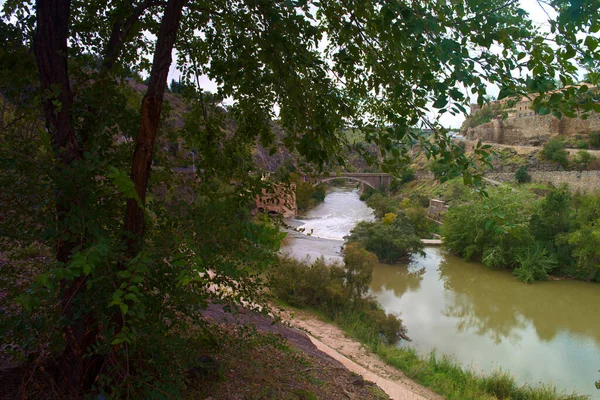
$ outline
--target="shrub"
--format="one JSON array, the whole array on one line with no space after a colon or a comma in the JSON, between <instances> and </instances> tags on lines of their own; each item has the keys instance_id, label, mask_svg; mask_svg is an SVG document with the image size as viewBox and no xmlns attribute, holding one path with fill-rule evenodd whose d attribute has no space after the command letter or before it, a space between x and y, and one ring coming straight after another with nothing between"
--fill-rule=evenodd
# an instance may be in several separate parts
<instances>
[{"instance_id":1,"label":"shrub","mask_svg":"<svg viewBox=\"0 0 600 400\"><path fill-rule=\"evenodd\" d=\"M427 218L427 209L423 207L419 204L409 199L404 199L401 203L401 209L408 218L415 231L416 235L422 238L429 238L432 231L436 230L438 224L432 221Z\"/></svg>"},{"instance_id":2,"label":"shrub","mask_svg":"<svg viewBox=\"0 0 600 400\"><path fill-rule=\"evenodd\" d=\"M519 183L527 183L531 181L531 177L528 172L528 168L526 166L522 166L517 169L517 170L515 174L515 180Z\"/></svg>"},{"instance_id":3,"label":"shrub","mask_svg":"<svg viewBox=\"0 0 600 400\"><path fill-rule=\"evenodd\" d=\"M312 262L307 260L301 261L288 256L281 257L278 264L271 269L270 285L273 295L293 306L301 308L309 307L323 312L328 318L338 321L347 326L352 325L355 330L360 330L362 335L391 344L396 344L403 329L401 320L392 314L388 315L374 299L362 296L367 292L372 277L373 263L377 261L375 256L356 244L348 244L344 250L344 264L338 263L327 265L322 257Z\"/></svg>"},{"instance_id":4,"label":"shrub","mask_svg":"<svg viewBox=\"0 0 600 400\"><path fill-rule=\"evenodd\" d=\"M452 165L448 160L440 159L435 159L430 162L429 169L434 175L436 179L440 179L447 180L454 178L460 175L460 172L456 168L456 166Z\"/></svg>"},{"instance_id":5,"label":"shrub","mask_svg":"<svg viewBox=\"0 0 600 400\"><path fill-rule=\"evenodd\" d=\"M581 172L581 171L586 170L591 163L595 160L595 157L591 155L588 151L584 150L580 150L573 158L573 164L577 170Z\"/></svg>"},{"instance_id":6,"label":"shrub","mask_svg":"<svg viewBox=\"0 0 600 400\"><path fill-rule=\"evenodd\" d=\"M345 276L344 285L350 298L354 301L362 297L368 290L369 285L372 279L372 274L374 265L377 261L377 257L373 254L361 247L355 243L348 243L344 249L344 266Z\"/></svg>"},{"instance_id":7,"label":"shrub","mask_svg":"<svg viewBox=\"0 0 600 400\"><path fill-rule=\"evenodd\" d=\"M453 205L445 215L442 230L445 245L452 251L467 259L481 260L487 266L492 267L515 268L519 266L516 256L519 249L529 246L533 240L529 231L528 223L535 201L534 195L526 192L514 192L506 188L489 189L487 198L473 195L465 199L463 203Z\"/></svg>"},{"instance_id":8,"label":"shrub","mask_svg":"<svg viewBox=\"0 0 600 400\"><path fill-rule=\"evenodd\" d=\"M321 202L325 200L327 187L325 184L318 184L318 185L314 187L314 191L311 197L313 199L317 201L317 202Z\"/></svg>"},{"instance_id":9,"label":"shrub","mask_svg":"<svg viewBox=\"0 0 600 400\"><path fill-rule=\"evenodd\" d=\"M594 131L589 133L589 143L592 148L600 148L600 131Z\"/></svg>"},{"instance_id":10,"label":"shrub","mask_svg":"<svg viewBox=\"0 0 600 400\"><path fill-rule=\"evenodd\" d=\"M394 199L377 192L370 197L367 201L367 205L374 210L374 215L379 219L383 218L384 215L390 213L396 213L399 209L398 202Z\"/></svg>"},{"instance_id":11,"label":"shrub","mask_svg":"<svg viewBox=\"0 0 600 400\"><path fill-rule=\"evenodd\" d=\"M408 256L413 253L422 251L423 245L420 239L415 233L414 229L406 215L402 211L398 213L391 223L386 223L381 221L371 222L362 222L358 223L347 238L348 242L356 242L369 251L374 253L380 261L385 262L394 263Z\"/></svg>"},{"instance_id":12,"label":"shrub","mask_svg":"<svg viewBox=\"0 0 600 400\"><path fill-rule=\"evenodd\" d=\"M536 243L532 246L524 249L517 254L517 259L518 267L514 269L513 273L522 281L528 283L532 283L537 280L546 280L548 277L548 272L552 271L557 265L557 261L540 243Z\"/></svg>"},{"instance_id":13,"label":"shrub","mask_svg":"<svg viewBox=\"0 0 600 400\"><path fill-rule=\"evenodd\" d=\"M312 208L320 201L324 200L326 193L326 186L322 184L314 185L310 182L304 182L301 176L293 172L289 174L289 179L296 184L296 203L299 210L306 210Z\"/></svg>"},{"instance_id":14,"label":"shrub","mask_svg":"<svg viewBox=\"0 0 600 400\"><path fill-rule=\"evenodd\" d=\"M401 183L407 183L414 180L415 178L415 171L414 169L410 167L406 167L402 172L400 177Z\"/></svg>"},{"instance_id":15,"label":"shrub","mask_svg":"<svg viewBox=\"0 0 600 400\"><path fill-rule=\"evenodd\" d=\"M372 197L375 193L379 193L378 192L377 190L370 187L366 187L362 194L360 196L360 200L362 201L366 201Z\"/></svg>"},{"instance_id":16,"label":"shrub","mask_svg":"<svg viewBox=\"0 0 600 400\"><path fill-rule=\"evenodd\" d=\"M563 168L567 168L569 163L568 160L568 154L565 148L564 141L558 138L554 138L546 143L541 153L542 157L547 160L557 163L563 167Z\"/></svg>"},{"instance_id":17,"label":"shrub","mask_svg":"<svg viewBox=\"0 0 600 400\"><path fill-rule=\"evenodd\" d=\"M344 274L341 264L337 263L328 266L322 256L312 262L298 260L292 257L285 256L280 259L278 264L272 268L271 287L275 296L296 307L313 307L317 306L329 313L334 314L341 308L344 298L342 282Z\"/></svg>"},{"instance_id":18,"label":"shrub","mask_svg":"<svg viewBox=\"0 0 600 400\"><path fill-rule=\"evenodd\" d=\"M549 254L554 254L562 268L572 265L573 261L570 255L571 249L567 243L564 243L563 236L569 232L571 224L571 207L572 197L571 192L568 187L565 185L560 188L551 190L538 204L535 211L531 217L530 224L530 231L536 241L544 246L549 252Z\"/></svg>"},{"instance_id":19,"label":"shrub","mask_svg":"<svg viewBox=\"0 0 600 400\"><path fill-rule=\"evenodd\" d=\"M600 246L597 245L600 241L600 197L597 192L596 194L575 195L574 200L574 205L575 211L572 215L569 233L558 238L559 243L565 242L572 247L571 253L576 262L575 274L578 278L586 280L600 280Z\"/></svg>"}]
</instances>

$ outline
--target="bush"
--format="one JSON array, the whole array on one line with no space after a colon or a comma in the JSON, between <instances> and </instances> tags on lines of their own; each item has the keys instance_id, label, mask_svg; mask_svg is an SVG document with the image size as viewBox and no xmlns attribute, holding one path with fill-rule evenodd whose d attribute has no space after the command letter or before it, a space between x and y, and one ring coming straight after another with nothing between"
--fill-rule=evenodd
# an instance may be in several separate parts
<instances>
[{"instance_id":1,"label":"bush","mask_svg":"<svg viewBox=\"0 0 600 400\"><path fill-rule=\"evenodd\" d=\"M325 184L318 184L318 185L314 187L314 191L311 197L313 199L317 201L317 202L321 202L325 200L327 187Z\"/></svg>"},{"instance_id":2,"label":"bush","mask_svg":"<svg viewBox=\"0 0 600 400\"><path fill-rule=\"evenodd\" d=\"M340 321L342 325L351 326L365 336L391 344L397 343L403 330L402 323L396 316L387 314L374 299L363 297L371 281L373 267L376 257L356 244L348 244L344 250L344 264L338 263L327 265L322 257L312 262L307 260L301 261L288 256L281 257L279 263L272 268L270 281L273 295L295 307L317 309L333 320Z\"/></svg>"},{"instance_id":3,"label":"bush","mask_svg":"<svg viewBox=\"0 0 600 400\"><path fill-rule=\"evenodd\" d=\"M361 298L368 290L372 277L373 268L377 260L376 256L355 243L348 243L344 250L344 266L345 276L344 285L348 294L350 299L354 301Z\"/></svg>"},{"instance_id":4,"label":"bush","mask_svg":"<svg viewBox=\"0 0 600 400\"><path fill-rule=\"evenodd\" d=\"M591 155L588 151L584 150L580 150L573 158L573 164L577 170L581 172L581 171L586 170L591 163L595 160L595 157Z\"/></svg>"},{"instance_id":5,"label":"bush","mask_svg":"<svg viewBox=\"0 0 600 400\"><path fill-rule=\"evenodd\" d=\"M594 131L589 133L589 143L591 147L596 149L600 148L600 131Z\"/></svg>"},{"instance_id":6,"label":"bush","mask_svg":"<svg viewBox=\"0 0 600 400\"><path fill-rule=\"evenodd\" d=\"M379 193L377 190L367 186L363 192L360 196L360 200L362 201L366 201L371 198L374 194Z\"/></svg>"},{"instance_id":7,"label":"bush","mask_svg":"<svg viewBox=\"0 0 600 400\"><path fill-rule=\"evenodd\" d=\"M520 265L517 256L519 250L528 247L533 241L529 229L529 218L535 205L535 199L533 194L525 192L514 192L506 188L489 189L487 198L473 195L465 199L463 203L453 205L445 215L442 230L445 245L451 250L468 260L479 260L489 267L515 268Z\"/></svg>"},{"instance_id":8,"label":"bush","mask_svg":"<svg viewBox=\"0 0 600 400\"><path fill-rule=\"evenodd\" d=\"M356 242L369 251L375 254L381 262L394 263L416 252L422 251L423 245L420 239L415 233L415 231L408 218L404 213L398 212L397 216L388 222L379 221L375 222L359 222L352 231L350 235L346 238L348 242Z\"/></svg>"},{"instance_id":9,"label":"bush","mask_svg":"<svg viewBox=\"0 0 600 400\"><path fill-rule=\"evenodd\" d=\"M398 202L393 198L384 195L379 192L372 194L372 196L367 199L367 205L374 210L374 215L379 219L383 218L384 215L390 213L397 213L399 209Z\"/></svg>"},{"instance_id":10,"label":"bush","mask_svg":"<svg viewBox=\"0 0 600 400\"><path fill-rule=\"evenodd\" d=\"M571 248L571 254L576 262L576 265L574 273L578 278L586 280L600 280L600 247L598 244L600 241L600 194L592 194L578 195L574 197L574 204L575 212L572 214L570 222L569 233L558 238L559 243L566 242Z\"/></svg>"},{"instance_id":11,"label":"bush","mask_svg":"<svg viewBox=\"0 0 600 400\"><path fill-rule=\"evenodd\" d=\"M288 175L290 180L296 184L296 203L299 210L306 210L312 208L319 202L324 200L326 193L326 186L322 184L314 185L310 182L304 182L301 176L293 172Z\"/></svg>"},{"instance_id":12,"label":"bush","mask_svg":"<svg viewBox=\"0 0 600 400\"><path fill-rule=\"evenodd\" d=\"M542 157L546 160L551 161L557 163L563 167L563 168L567 168L569 163L568 160L568 154L565 148L564 141L558 138L554 138L546 143L541 153Z\"/></svg>"},{"instance_id":13,"label":"bush","mask_svg":"<svg viewBox=\"0 0 600 400\"><path fill-rule=\"evenodd\" d=\"M540 243L535 243L534 245L521 251L517 256L517 261L519 265L513 272L521 281L528 283L532 283L537 280L546 280L548 277L548 273L557 267L557 261Z\"/></svg>"},{"instance_id":14,"label":"bush","mask_svg":"<svg viewBox=\"0 0 600 400\"><path fill-rule=\"evenodd\" d=\"M573 260L570 254L571 248L562 238L569 232L571 224L571 210L572 194L568 187L565 185L560 188L551 190L538 204L534 213L531 217L530 224L530 231L537 242L541 244L548 250L549 254L553 254L557 259L562 268L573 265Z\"/></svg>"},{"instance_id":15,"label":"bush","mask_svg":"<svg viewBox=\"0 0 600 400\"><path fill-rule=\"evenodd\" d=\"M403 170L400 177L401 183L407 183L414 180L415 178L415 171L412 167L408 167L404 169Z\"/></svg>"},{"instance_id":16,"label":"bush","mask_svg":"<svg viewBox=\"0 0 600 400\"><path fill-rule=\"evenodd\" d=\"M456 169L454 165L450 164L447 160L441 159L435 159L430 162L429 169L434 175L436 179L442 179L447 180L451 179L460 175L460 172Z\"/></svg>"},{"instance_id":17,"label":"bush","mask_svg":"<svg viewBox=\"0 0 600 400\"><path fill-rule=\"evenodd\" d=\"M427 238L431 237L431 232L437 230L439 225L427 218L427 209L423 207L419 204L409 199L404 199L400 205L403 212L405 213L414 229L417 236L421 238Z\"/></svg>"},{"instance_id":18,"label":"bush","mask_svg":"<svg viewBox=\"0 0 600 400\"><path fill-rule=\"evenodd\" d=\"M527 183L531 181L531 177L528 172L528 168L526 166L522 166L517 169L517 170L515 174L515 180L519 183Z\"/></svg>"}]
</instances>

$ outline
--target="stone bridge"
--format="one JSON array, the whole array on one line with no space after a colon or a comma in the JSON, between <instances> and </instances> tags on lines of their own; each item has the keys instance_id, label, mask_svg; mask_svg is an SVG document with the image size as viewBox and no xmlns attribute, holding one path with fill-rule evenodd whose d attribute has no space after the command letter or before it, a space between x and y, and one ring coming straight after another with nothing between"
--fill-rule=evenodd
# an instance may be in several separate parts
<instances>
[{"instance_id":1,"label":"stone bridge","mask_svg":"<svg viewBox=\"0 0 600 400\"><path fill-rule=\"evenodd\" d=\"M338 179L348 179L353 180L365 185L377 190L382 189L387 189L392 184L391 175L386 173L340 173L339 175L331 176L318 176L311 179L310 180L316 183L330 181ZM304 177L305 181L310 179L308 177Z\"/></svg>"}]
</instances>

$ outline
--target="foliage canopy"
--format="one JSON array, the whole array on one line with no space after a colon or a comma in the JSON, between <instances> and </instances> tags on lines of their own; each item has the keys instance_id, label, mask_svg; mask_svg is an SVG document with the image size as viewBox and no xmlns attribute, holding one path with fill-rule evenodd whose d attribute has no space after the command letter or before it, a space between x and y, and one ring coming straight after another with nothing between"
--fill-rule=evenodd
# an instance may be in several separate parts
<instances>
[{"instance_id":1,"label":"foliage canopy","mask_svg":"<svg viewBox=\"0 0 600 400\"><path fill-rule=\"evenodd\" d=\"M164 392L177 397L188 356L183 333L190 327L185 316L198 316L191 304L203 304L207 298L235 303L257 297L261 271L272 262L282 236L268 221L252 221L247 207L263 185L251 155L257 141L274 152L281 143L320 168L344 161L347 145L343 128L357 128L382 151L383 171L397 172L409 153L404 143L420 142L428 156L439 156L462 172L469 184L476 165L451 143L442 130L426 141L411 127L423 123L431 106L442 112L463 113L472 93L481 105L488 81L500 85L505 93L548 92L548 78L558 77L564 86L577 79L576 63L587 66L599 61L597 0L581 4L556 0L547 4L558 12L548 34L535 27L515 1L444 2L221 0L208 2L191 0L90 2L65 0L5 0L0 25L0 88L3 102L0 180L9 193L2 193L2 244L17 249L39 242L55 254L35 269L35 283L19 300L31 318L10 325L2 336L17 340L20 332L34 332L62 352L66 396L76 398L86 391L113 391L115 397L150 397ZM567 116L583 88L569 88L549 98L542 96L533 104ZM177 86L184 98L165 95L172 54L182 76ZM205 292L211 271L219 285L237 285L232 299ZM214 97L202 91L199 78L205 74L219 85ZM581 112L599 111L596 102L580 103ZM280 139L273 133L274 120L285 132ZM400 229L400 217L385 229ZM366 158L374 159L373 153L356 148ZM532 73L515 79L514 70ZM185 174L192 153L192 175ZM485 149L477 147L475 154L485 158ZM231 107L222 105L225 98L234 99ZM582 46L578 34L586 36ZM39 325L41 315L48 323Z\"/></svg>"}]
</instances>

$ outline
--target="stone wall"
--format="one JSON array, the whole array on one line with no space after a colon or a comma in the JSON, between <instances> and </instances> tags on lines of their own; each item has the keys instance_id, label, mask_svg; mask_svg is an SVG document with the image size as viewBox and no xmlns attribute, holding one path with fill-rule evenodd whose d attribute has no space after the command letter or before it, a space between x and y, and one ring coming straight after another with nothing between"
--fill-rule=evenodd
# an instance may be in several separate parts
<instances>
[{"instance_id":1,"label":"stone wall","mask_svg":"<svg viewBox=\"0 0 600 400\"><path fill-rule=\"evenodd\" d=\"M291 218L295 217L297 212L296 195L296 185L292 182L289 187L281 184L275 185L272 186L270 191L265 188L262 189L262 195L256 198L256 211L260 211L279 214L286 218Z\"/></svg>"},{"instance_id":2,"label":"stone wall","mask_svg":"<svg viewBox=\"0 0 600 400\"><path fill-rule=\"evenodd\" d=\"M471 140L481 140L485 142L490 142L513 145L524 144L539 145L547 141L550 137L560 135L568 136L589 134L592 131L600 130L600 114L594 113L585 120L578 118L566 118L558 119L550 115L539 116L541 115L527 116L518 118L496 119L488 123L472 128L468 128L465 136Z\"/></svg>"},{"instance_id":3,"label":"stone wall","mask_svg":"<svg viewBox=\"0 0 600 400\"><path fill-rule=\"evenodd\" d=\"M444 201L439 200L435 199L430 199L428 210L428 218L438 222L442 221L443 214L448 210L448 206L446 205Z\"/></svg>"},{"instance_id":4,"label":"stone wall","mask_svg":"<svg viewBox=\"0 0 600 400\"><path fill-rule=\"evenodd\" d=\"M581 172L575 171L538 171L529 173L533 181L550 183L555 186L559 186L566 183L572 191L591 192L596 190L600 190L600 171L585 171ZM514 173L487 173L485 177L502 182L514 181Z\"/></svg>"}]
</instances>

